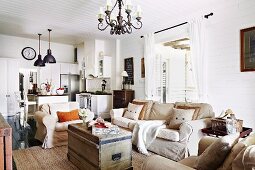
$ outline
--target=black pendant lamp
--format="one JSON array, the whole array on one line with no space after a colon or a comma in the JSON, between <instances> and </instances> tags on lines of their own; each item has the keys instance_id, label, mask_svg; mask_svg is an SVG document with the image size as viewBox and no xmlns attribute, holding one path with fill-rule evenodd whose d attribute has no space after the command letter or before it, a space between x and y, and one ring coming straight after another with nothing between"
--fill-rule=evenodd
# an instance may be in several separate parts
<instances>
[{"instance_id":1,"label":"black pendant lamp","mask_svg":"<svg viewBox=\"0 0 255 170\"><path fill-rule=\"evenodd\" d=\"M49 49L47 50L47 54L44 58L44 60L43 58L44 63L56 63L56 59L54 57L51 53L50 44L50 32L53 30L49 29L48 28L49 34Z\"/></svg>"},{"instance_id":2,"label":"black pendant lamp","mask_svg":"<svg viewBox=\"0 0 255 170\"><path fill-rule=\"evenodd\" d=\"M44 67L45 65L44 61L42 59L40 52L40 36L43 34L38 34L39 38L39 54L37 59L34 63L34 66L40 67Z\"/></svg>"}]
</instances>

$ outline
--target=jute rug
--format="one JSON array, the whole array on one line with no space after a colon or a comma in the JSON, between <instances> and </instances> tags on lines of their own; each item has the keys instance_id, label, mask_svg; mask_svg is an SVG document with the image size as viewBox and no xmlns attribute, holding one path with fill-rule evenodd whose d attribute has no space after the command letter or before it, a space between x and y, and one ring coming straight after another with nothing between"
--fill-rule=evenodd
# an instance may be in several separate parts
<instances>
[{"instance_id":1,"label":"jute rug","mask_svg":"<svg viewBox=\"0 0 255 170\"><path fill-rule=\"evenodd\" d=\"M17 169L18 170L71 170L77 170L76 166L69 162L67 158L67 146L56 147L51 149L43 149L39 146L35 146L27 149L18 150L14 150L13 152L13 156ZM144 155L137 152L133 150L132 153L132 162L134 170L140 170L143 162L143 161L148 157Z\"/></svg>"}]
</instances>

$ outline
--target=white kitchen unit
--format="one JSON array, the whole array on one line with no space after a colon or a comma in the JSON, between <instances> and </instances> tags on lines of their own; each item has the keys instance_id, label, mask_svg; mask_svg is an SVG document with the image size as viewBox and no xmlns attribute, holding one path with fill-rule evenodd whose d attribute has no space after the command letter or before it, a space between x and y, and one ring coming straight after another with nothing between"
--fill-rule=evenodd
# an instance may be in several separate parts
<instances>
[{"instance_id":1,"label":"white kitchen unit","mask_svg":"<svg viewBox=\"0 0 255 170\"><path fill-rule=\"evenodd\" d=\"M86 40L85 44L84 42L86 61L85 60L86 70L86 75L87 77L90 73L91 74L96 77L98 76L98 69L99 63L98 63L100 55L104 52L105 49L104 45L104 41L102 40L93 39L89 40Z\"/></svg>"},{"instance_id":2,"label":"white kitchen unit","mask_svg":"<svg viewBox=\"0 0 255 170\"><path fill-rule=\"evenodd\" d=\"M67 95L40 95L36 96L37 105L39 106L46 103L57 103L68 102L69 100L69 96Z\"/></svg>"},{"instance_id":3,"label":"white kitchen unit","mask_svg":"<svg viewBox=\"0 0 255 170\"><path fill-rule=\"evenodd\" d=\"M14 96L14 92L18 92L19 90L19 63L18 59L2 58L0 60L0 104L1 102L0 113L4 116L11 116L15 114L15 109L14 102L11 101L13 100L7 100L8 95L9 97ZM9 101L9 103L6 102Z\"/></svg>"},{"instance_id":4,"label":"white kitchen unit","mask_svg":"<svg viewBox=\"0 0 255 170\"><path fill-rule=\"evenodd\" d=\"M99 65L98 69L99 77L106 78L111 78L111 68L112 58L109 56L100 56L99 59Z\"/></svg>"},{"instance_id":5,"label":"white kitchen unit","mask_svg":"<svg viewBox=\"0 0 255 170\"><path fill-rule=\"evenodd\" d=\"M80 73L78 64L66 63L60 63L60 73L63 74L72 74L79 75Z\"/></svg>"},{"instance_id":6,"label":"white kitchen unit","mask_svg":"<svg viewBox=\"0 0 255 170\"><path fill-rule=\"evenodd\" d=\"M110 111L112 108L112 95L92 95L91 98L91 111L95 113L95 117L99 117L99 116L105 119L108 118L110 118Z\"/></svg>"},{"instance_id":7,"label":"white kitchen unit","mask_svg":"<svg viewBox=\"0 0 255 170\"><path fill-rule=\"evenodd\" d=\"M46 83L47 81L52 83L53 84L55 88L59 88L60 86L60 64L58 63L54 63L56 64L46 64L46 67L40 67L39 70L39 84L40 82L39 86L42 83Z\"/></svg>"}]
</instances>

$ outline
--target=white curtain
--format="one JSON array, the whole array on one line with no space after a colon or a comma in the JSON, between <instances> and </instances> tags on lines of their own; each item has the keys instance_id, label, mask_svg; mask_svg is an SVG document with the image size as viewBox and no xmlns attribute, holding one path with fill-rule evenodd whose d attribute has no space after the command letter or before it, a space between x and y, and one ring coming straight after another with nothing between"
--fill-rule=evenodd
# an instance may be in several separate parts
<instances>
[{"instance_id":1,"label":"white curtain","mask_svg":"<svg viewBox=\"0 0 255 170\"><path fill-rule=\"evenodd\" d=\"M207 96L208 98L207 89L207 78L206 80L207 72L207 58L205 54L205 27L204 18L197 18L199 19L194 19L189 22L190 45L191 49L191 58L194 77L197 89L197 98L199 102L207 102Z\"/></svg>"},{"instance_id":2,"label":"white curtain","mask_svg":"<svg viewBox=\"0 0 255 170\"><path fill-rule=\"evenodd\" d=\"M145 73L145 98L148 99L153 100L155 96L156 91L155 82L155 73L154 69L155 53L155 44L154 33L151 33L144 36L144 55Z\"/></svg>"}]
</instances>

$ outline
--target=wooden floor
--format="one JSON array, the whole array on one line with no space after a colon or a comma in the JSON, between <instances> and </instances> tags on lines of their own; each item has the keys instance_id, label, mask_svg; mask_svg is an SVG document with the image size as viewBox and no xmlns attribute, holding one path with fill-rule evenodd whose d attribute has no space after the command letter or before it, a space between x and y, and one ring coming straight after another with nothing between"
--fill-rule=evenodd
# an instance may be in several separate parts
<instances>
[{"instance_id":1,"label":"wooden floor","mask_svg":"<svg viewBox=\"0 0 255 170\"><path fill-rule=\"evenodd\" d=\"M19 122L19 117L15 118L16 117L8 117L6 120L12 128L13 132L12 131L13 136L12 141L12 146L13 150L24 149L29 147L42 145L42 143L34 138L36 130L36 123L34 119L32 118L29 119L26 127L22 127ZM13 163L13 170L16 170L16 166L14 162Z\"/></svg>"}]
</instances>

